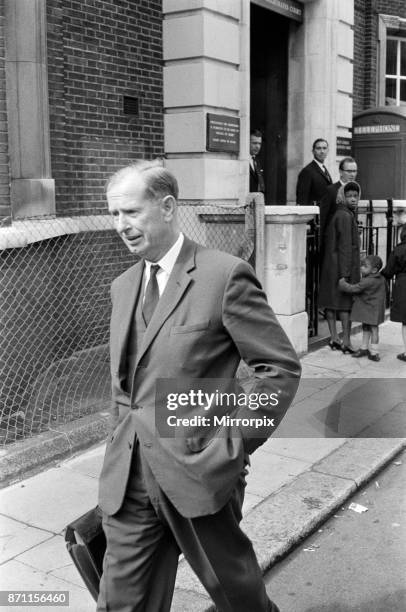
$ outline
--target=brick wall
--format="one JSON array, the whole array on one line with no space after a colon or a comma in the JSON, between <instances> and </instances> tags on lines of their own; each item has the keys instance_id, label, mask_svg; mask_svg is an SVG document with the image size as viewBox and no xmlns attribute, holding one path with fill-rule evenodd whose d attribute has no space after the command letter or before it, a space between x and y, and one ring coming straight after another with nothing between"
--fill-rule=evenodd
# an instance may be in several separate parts
<instances>
[{"instance_id":1,"label":"brick wall","mask_svg":"<svg viewBox=\"0 0 406 612\"><path fill-rule=\"evenodd\" d=\"M163 153L163 86L162 63L162 27L161 0L47 0L48 52L48 68L50 111L52 175L56 182L56 203L58 214L77 214L83 211L98 212L106 207L103 186L111 172L136 158L150 158ZM123 114L123 95L135 96L139 102L139 116Z\"/></svg>"},{"instance_id":2,"label":"brick wall","mask_svg":"<svg viewBox=\"0 0 406 612\"><path fill-rule=\"evenodd\" d=\"M353 110L354 114L375 106L377 90L376 78L377 72L377 53L378 19L379 14L395 15L406 19L406 0L355 0L354 39L354 99Z\"/></svg>"},{"instance_id":3,"label":"brick wall","mask_svg":"<svg viewBox=\"0 0 406 612\"><path fill-rule=\"evenodd\" d=\"M5 55L4 32L5 21L4 10L4 3L0 3L0 220L5 217L9 217L11 212L10 205L10 199L9 182L10 184L9 171L8 145L7 126L6 93L5 74Z\"/></svg>"}]
</instances>

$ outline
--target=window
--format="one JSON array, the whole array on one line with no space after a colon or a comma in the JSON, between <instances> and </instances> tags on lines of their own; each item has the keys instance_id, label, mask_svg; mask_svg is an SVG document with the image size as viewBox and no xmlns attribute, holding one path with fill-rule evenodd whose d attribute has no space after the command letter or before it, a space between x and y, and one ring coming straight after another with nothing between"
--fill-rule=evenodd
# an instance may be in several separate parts
<instances>
[{"instance_id":1,"label":"window","mask_svg":"<svg viewBox=\"0 0 406 612\"><path fill-rule=\"evenodd\" d=\"M376 82L377 90L376 102L378 106L406 106L406 18L402 18L398 16L379 14L378 19L377 80Z\"/></svg>"},{"instance_id":2,"label":"window","mask_svg":"<svg viewBox=\"0 0 406 612\"><path fill-rule=\"evenodd\" d=\"M386 47L385 93L385 105L393 106L406 105L406 39L388 36Z\"/></svg>"}]
</instances>

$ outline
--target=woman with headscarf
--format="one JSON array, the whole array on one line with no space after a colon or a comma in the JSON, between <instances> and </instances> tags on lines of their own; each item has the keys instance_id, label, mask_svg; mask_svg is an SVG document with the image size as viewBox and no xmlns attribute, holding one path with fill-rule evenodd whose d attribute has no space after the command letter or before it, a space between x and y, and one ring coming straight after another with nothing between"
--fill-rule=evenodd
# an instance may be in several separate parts
<instances>
[{"instance_id":1,"label":"woman with headscarf","mask_svg":"<svg viewBox=\"0 0 406 612\"><path fill-rule=\"evenodd\" d=\"M351 343L350 335L351 329L350 313L352 305L352 296L341 291L338 285L339 279L343 278L350 283L357 283L360 279L360 243L356 216L356 212L360 196L360 185L353 180L340 187L337 196L337 207L326 229L324 255L321 268L319 296L319 307L324 308L331 338L329 344L331 350L342 350L344 354L356 352ZM337 330L337 319L341 320L342 330L342 341L340 341Z\"/></svg>"}]
</instances>

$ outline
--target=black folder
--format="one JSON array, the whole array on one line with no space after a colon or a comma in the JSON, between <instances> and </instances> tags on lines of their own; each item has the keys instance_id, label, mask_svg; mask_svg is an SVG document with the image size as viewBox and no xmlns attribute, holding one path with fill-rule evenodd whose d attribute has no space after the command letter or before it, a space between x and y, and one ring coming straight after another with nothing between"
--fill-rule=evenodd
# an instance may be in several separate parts
<instances>
[{"instance_id":1,"label":"black folder","mask_svg":"<svg viewBox=\"0 0 406 612\"><path fill-rule=\"evenodd\" d=\"M99 590L99 584L102 572L103 559L106 548L106 542L104 533L102 527L102 514L100 508L96 507L83 515L68 525L65 532L65 538L67 549L72 559L94 600L97 601Z\"/></svg>"}]
</instances>

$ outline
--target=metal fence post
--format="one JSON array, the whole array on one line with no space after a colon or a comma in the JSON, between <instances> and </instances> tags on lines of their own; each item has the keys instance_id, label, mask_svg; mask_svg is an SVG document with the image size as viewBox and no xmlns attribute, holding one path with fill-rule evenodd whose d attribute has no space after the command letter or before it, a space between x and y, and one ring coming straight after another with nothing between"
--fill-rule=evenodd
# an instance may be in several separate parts
<instances>
[{"instance_id":1,"label":"metal fence post","mask_svg":"<svg viewBox=\"0 0 406 612\"><path fill-rule=\"evenodd\" d=\"M263 193L256 193L253 200L254 210L254 224L255 234L254 238L255 242L255 270L258 278L263 286L264 280L265 254L265 202Z\"/></svg>"}]
</instances>

